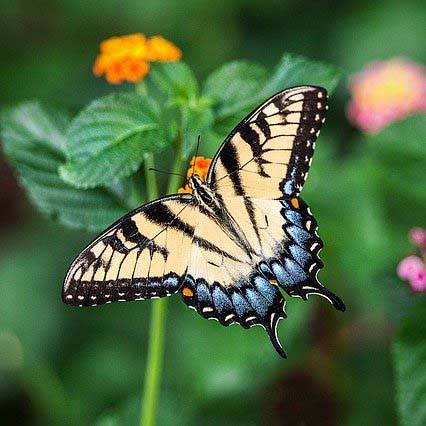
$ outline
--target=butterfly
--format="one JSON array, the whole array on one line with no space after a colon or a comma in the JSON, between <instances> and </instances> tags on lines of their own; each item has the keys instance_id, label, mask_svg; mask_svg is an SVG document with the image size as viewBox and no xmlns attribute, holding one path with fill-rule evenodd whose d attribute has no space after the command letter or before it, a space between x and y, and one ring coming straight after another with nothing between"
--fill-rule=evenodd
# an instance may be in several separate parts
<instances>
[{"instance_id":1,"label":"butterfly","mask_svg":"<svg viewBox=\"0 0 426 426\"><path fill-rule=\"evenodd\" d=\"M92 306L119 301L128 301L164 297L178 292L185 303L205 318L217 320L226 327L236 322L246 329L257 324L265 329L276 351L282 356L286 356L277 334L278 321L286 317L284 294L306 300L311 293L323 296L338 310L345 311L345 306L341 299L318 282L317 275L323 264L318 256L323 244L317 233L317 223L309 208L299 195L308 174L317 138L324 122L327 107L327 91L321 87L300 86L282 91L266 101L239 123L222 144L212 161L205 181L195 174L187 180L193 194L169 195L137 208L120 219L89 244L72 263L63 284L63 301L69 305Z\"/></svg>"}]
</instances>

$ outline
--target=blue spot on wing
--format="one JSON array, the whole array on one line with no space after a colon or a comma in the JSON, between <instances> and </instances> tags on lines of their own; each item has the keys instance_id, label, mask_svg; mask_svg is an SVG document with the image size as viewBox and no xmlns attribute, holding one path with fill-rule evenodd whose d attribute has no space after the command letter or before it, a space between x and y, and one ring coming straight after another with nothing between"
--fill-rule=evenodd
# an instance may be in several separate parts
<instances>
[{"instance_id":1,"label":"blue spot on wing","mask_svg":"<svg viewBox=\"0 0 426 426\"><path fill-rule=\"evenodd\" d=\"M242 319L250 315L252 311L252 307L250 305L242 295L237 292L233 292L232 297L232 301L235 308L237 314L240 319Z\"/></svg>"},{"instance_id":2,"label":"blue spot on wing","mask_svg":"<svg viewBox=\"0 0 426 426\"><path fill-rule=\"evenodd\" d=\"M295 260L296 260L298 264L305 267L312 258L311 254L308 252L302 249L299 245L295 244L290 244L289 249L290 253Z\"/></svg>"},{"instance_id":3,"label":"blue spot on wing","mask_svg":"<svg viewBox=\"0 0 426 426\"><path fill-rule=\"evenodd\" d=\"M272 269L274 273L274 274L278 281L280 285L286 287L294 285L294 281L289 273L279 264L277 262L273 262L272 265Z\"/></svg>"},{"instance_id":4,"label":"blue spot on wing","mask_svg":"<svg viewBox=\"0 0 426 426\"><path fill-rule=\"evenodd\" d=\"M256 288L262 296L266 298L271 305L276 299L276 298L279 294L279 292L276 287L273 286L269 281L264 278L260 276L256 276L253 281Z\"/></svg>"},{"instance_id":5,"label":"blue spot on wing","mask_svg":"<svg viewBox=\"0 0 426 426\"><path fill-rule=\"evenodd\" d=\"M268 302L262 295L255 291L249 288L246 291L246 295L247 299L253 308L259 316L263 318L267 315L269 307L269 303Z\"/></svg>"},{"instance_id":6,"label":"blue spot on wing","mask_svg":"<svg viewBox=\"0 0 426 426\"><path fill-rule=\"evenodd\" d=\"M308 276L305 272L294 260L287 258L284 261L285 268L288 273L289 273L296 284L298 284L307 280Z\"/></svg>"},{"instance_id":7,"label":"blue spot on wing","mask_svg":"<svg viewBox=\"0 0 426 426\"><path fill-rule=\"evenodd\" d=\"M228 297L220 287L216 286L215 286L212 293L213 301L215 307L219 314L222 314L229 311L232 311L232 304L229 298Z\"/></svg>"},{"instance_id":8,"label":"blue spot on wing","mask_svg":"<svg viewBox=\"0 0 426 426\"><path fill-rule=\"evenodd\" d=\"M207 285L205 282L199 282L197 279L197 295L199 302L203 302L207 304L211 305L212 301L211 295Z\"/></svg>"},{"instance_id":9,"label":"blue spot on wing","mask_svg":"<svg viewBox=\"0 0 426 426\"><path fill-rule=\"evenodd\" d=\"M286 220L299 227L303 228L303 217L300 213L293 210L286 210L284 214Z\"/></svg>"},{"instance_id":10,"label":"blue spot on wing","mask_svg":"<svg viewBox=\"0 0 426 426\"><path fill-rule=\"evenodd\" d=\"M305 244L308 241L312 238L311 234L295 225L292 225L285 228L288 235L296 242L301 245Z\"/></svg>"}]
</instances>

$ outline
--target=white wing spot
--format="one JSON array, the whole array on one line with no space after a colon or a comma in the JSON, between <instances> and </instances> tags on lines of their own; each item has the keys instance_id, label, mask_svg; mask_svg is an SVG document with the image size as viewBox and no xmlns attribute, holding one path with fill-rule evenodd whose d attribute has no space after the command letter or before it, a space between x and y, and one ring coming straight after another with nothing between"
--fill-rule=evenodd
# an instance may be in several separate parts
<instances>
[{"instance_id":1,"label":"white wing spot","mask_svg":"<svg viewBox=\"0 0 426 426\"><path fill-rule=\"evenodd\" d=\"M202 312L206 313L209 312L213 312L213 308L211 307L204 307L202 311Z\"/></svg>"},{"instance_id":2,"label":"white wing spot","mask_svg":"<svg viewBox=\"0 0 426 426\"><path fill-rule=\"evenodd\" d=\"M70 300L74 297L70 294L66 296L66 299Z\"/></svg>"},{"instance_id":3,"label":"white wing spot","mask_svg":"<svg viewBox=\"0 0 426 426\"><path fill-rule=\"evenodd\" d=\"M226 322L231 319L235 317L235 316L234 314L230 314L225 317L225 322Z\"/></svg>"},{"instance_id":4,"label":"white wing spot","mask_svg":"<svg viewBox=\"0 0 426 426\"><path fill-rule=\"evenodd\" d=\"M310 251L316 250L315 249L319 244L315 242L315 244L314 242L310 248Z\"/></svg>"},{"instance_id":5,"label":"white wing spot","mask_svg":"<svg viewBox=\"0 0 426 426\"><path fill-rule=\"evenodd\" d=\"M319 114L316 114L315 117L315 121L319 121L320 119L320 118Z\"/></svg>"},{"instance_id":6,"label":"white wing spot","mask_svg":"<svg viewBox=\"0 0 426 426\"><path fill-rule=\"evenodd\" d=\"M315 129L313 128L311 128L310 133L313 134L315 133Z\"/></svg>"},{"instance_id":7,"label":"white wing spot","mask_svg":"<svg viewBox=\"0 0 426 426\"><path fill-rule=\"evenodd\" d=\"M84 300L84 296L80 295L78 297L79 300Z\"/></svg>"},{"instance_id":8,"label":"white wing spot","mask_svg":"<svg viewBox=\"0 0 426 426\"><path fill-rule=\"evenodd\" d=\"M320 109L322 108L322 103L320 102L317 103L317 108Z\"/></svg>"},{"instance_id":9,"label":"white wing spot","mask_svg":"<svg viewBox=\"0 0 426 426\"><path fill-rule=\"evenodd\" d=\"M323 92L318 92L318 98L323 98Z\"/></svg>"}]
</instances>

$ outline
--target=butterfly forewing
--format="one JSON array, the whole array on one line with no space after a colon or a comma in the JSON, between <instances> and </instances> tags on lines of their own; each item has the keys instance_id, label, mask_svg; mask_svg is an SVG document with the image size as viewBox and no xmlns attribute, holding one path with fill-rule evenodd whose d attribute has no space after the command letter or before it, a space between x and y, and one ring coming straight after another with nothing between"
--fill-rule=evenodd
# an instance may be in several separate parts
<instances>
[{"instance_id":1,"label":"butterfly forewing","mask_svg":"<svg viewBox=\"0 0 426 426\"><path fill-rule=\"evenodd\" d=\"M65 279L63 290L63 302L74 305L96 305L119 300L134 300L166 296L177 291L187 267L187 260L191 251L194 227L191 223L194 212L198 207L194 205L192 196L179 195L157 200L134 211L124 217L93 241L74 261Z\"/></svg>"},{"instance_id":2,"label":"butterfly forewing","mask_svg":"<svg viewBox=\"0 0 426 426\"><path fill-rule=\"evenodd\" d=\"M238 125L220 148L213 161L209 173L208 180L222 196L245 195L260 198L280 198L284 195L291 196L299 193L306 179L317 139L328 108L326 91L322 88L307 86L303 86L284 91L274 96L257 109Z\"/></svg>"}]
</instances>

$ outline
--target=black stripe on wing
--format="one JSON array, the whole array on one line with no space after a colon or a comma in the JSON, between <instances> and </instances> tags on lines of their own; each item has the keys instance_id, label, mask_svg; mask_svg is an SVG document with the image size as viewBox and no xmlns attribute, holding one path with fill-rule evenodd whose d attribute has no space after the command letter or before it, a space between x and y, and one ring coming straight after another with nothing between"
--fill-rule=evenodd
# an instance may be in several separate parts
<instances>
[{"instance_id":1,"label":"black stripe on wing","mask_svg":"<svg viewBox=\"0 0 426 426\"><path fill-rule=\"evenodd\" d=\"M157 237L169 229L173 229L192 240L194 228L180 219L179 214L187 207L193 205L193 196L182 195L164 197L132 211L112 225L85 248L73 262L64 281L62 297L64 303L75 306L92 306L119 301L128 301L167 296L177 292L184 279L186 269L178 273L171 271L154 276L149 274L154 255L161 255L156 261L161 261L165 265L170 256L179 256L181 253L170 253L166 243L156 241ZM136 222L137 218L149 227L153 226L158 230L153 237L148 238ZM139 276L136 272L137 264L142 259L146 259L147 276ZM131 268L126 275L120 274L125 261L133 261L133 274ZM180 209L177 214L173 213L165 203L172 202ZM109 273L114 267L116 271L113 279L109 279Z\"/></svg>"},{"instance_id":2,"label":"black stripe on wing","mask_svg":"<svg viewBox=\"0 0 426 426\"><path fill-rule=\"evenodd\" d=\"M281 184L281 189L284 194L289 196L298 194L307 178L312 159L314 153L316 140L320 134L320 130L325 121L328 108L327 102L328 98L327 91L322 88L314 88L316 89L305 93L303 101L297 101L292 103L301 103L301 117L294 143L287 171L285 178ZM277 98L276 103L278 108L284 108L281 102L283 98Z\"/></svg>"}]
</instances>

